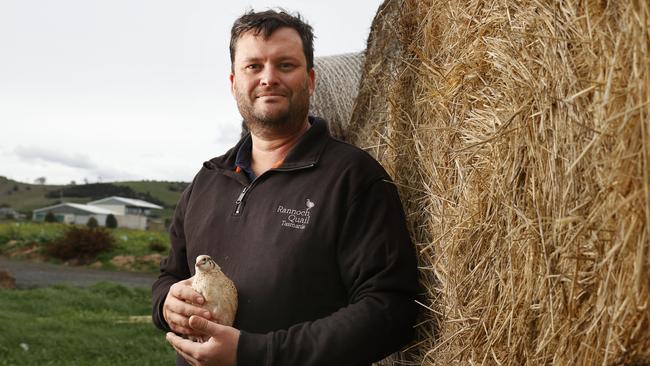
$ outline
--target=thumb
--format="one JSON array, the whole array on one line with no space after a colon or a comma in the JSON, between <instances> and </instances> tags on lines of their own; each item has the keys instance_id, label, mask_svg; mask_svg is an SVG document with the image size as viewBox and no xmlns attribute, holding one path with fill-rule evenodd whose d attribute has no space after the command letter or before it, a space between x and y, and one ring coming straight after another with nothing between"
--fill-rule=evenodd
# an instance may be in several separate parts
<instances>
[{"instance_id":1,"label":"thumb","mask_svg":"<svg viewBox=\"0 0 650 366\"><path fill-rule=\"evenodd\" d=\"M205 318L196 315L192 315L189 320L189 324L191 328L207 335L214 337L218 336L221 331L223 326L216 323L210 321Z\"/></svg>"}]
</instances>

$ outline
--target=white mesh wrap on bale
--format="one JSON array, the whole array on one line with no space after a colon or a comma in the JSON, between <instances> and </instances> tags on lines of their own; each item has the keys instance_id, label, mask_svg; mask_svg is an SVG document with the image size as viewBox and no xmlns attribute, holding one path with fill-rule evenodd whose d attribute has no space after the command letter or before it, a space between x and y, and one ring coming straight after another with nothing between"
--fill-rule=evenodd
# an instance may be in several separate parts
<instances>
[{"instance_id":1,"label":"white mesh wrap on bale","mask_svg":"<svg viewBox=\"0 0 650 366\"><path fill-rule=\"evenodd\" d=\"M358 91L358 86L364 58L362 53L348 53L338 55L318 57L314 61L314 67L316 74L316 87L315 92L311 99L309 114L321 117L328 121L332 135L345 141L346 136L345 132L349 124L354 104Z\"/></svg>"}]
</instances>

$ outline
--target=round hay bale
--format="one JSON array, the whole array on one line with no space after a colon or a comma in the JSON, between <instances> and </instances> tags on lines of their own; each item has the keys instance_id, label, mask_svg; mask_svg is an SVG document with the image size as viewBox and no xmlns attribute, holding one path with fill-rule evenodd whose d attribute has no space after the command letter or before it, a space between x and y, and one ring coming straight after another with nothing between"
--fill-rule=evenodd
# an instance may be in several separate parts
<instances>
[{"instance_id":1,"label":"round hay bale","mask_svg":"<svg viewBox=\"0 0 650 366\"><path fill-rule=\"evenodd\" d=\"M331 134L336 137L345 140L345 136L352 113L353 105L358 92L358 88L363 60L363 53L349 53L331 56L315 57L314 68L316 75L316 86L315 91L311 98L309 114L321 117L328 121Z\"/></svg>"},{"instance_id":2,"label":"round hay bale","mask_svg":"<svg viewBox=\"0 0 650 366\"><path fill-rule=\"evenodd\" d=\"M646 1L589 1L565 0L560 2L476 0L456 1L424 0L396 0L383 3L373 24L360 88L349 131L349 139L375 155L391 173L402 195L412 235L417 246L426 296L418 340L405 357L421 365L480 364L519 365L609 365L650 363L650 189L650 4Z\"/></svg>"}]
</instances>

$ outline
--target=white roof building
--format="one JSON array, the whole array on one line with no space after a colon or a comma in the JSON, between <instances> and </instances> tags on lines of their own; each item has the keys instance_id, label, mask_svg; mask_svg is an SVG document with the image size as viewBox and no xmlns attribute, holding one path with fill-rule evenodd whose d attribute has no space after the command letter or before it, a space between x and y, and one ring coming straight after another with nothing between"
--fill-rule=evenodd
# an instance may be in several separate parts
<instances>
[{"instance_id":1,"label":"white roof building","mask_svg":"<svg viewBox=\"0 0 650 366\"><path fill-rule=\"evenodd\" d=\"M36 221L43 221L48 212L52 212L59 222L82 224L86 224L91 217L95 218L100 226L105 226L107 217L112 214L117 220L118 227L123 227L144 230L147 228L147 218L151 213L151 209L163 209L163 207L143 200L113 196L84 204L72 203L63 203L34 210L32 218Z\"/></svg>"},{"instance_id":2,"label":"white roof building","mask_svg":"<svg viewBox=\"0 0 650 366\"><path fill-rule=\"evenodd\" d=\"M163 207L149 202L137 199L120 197L116 196L110 197L94 201L88 203L88 205L124 205L134 207L146 208L155 209L162 209Z\"/></svg>"}]
</instances>

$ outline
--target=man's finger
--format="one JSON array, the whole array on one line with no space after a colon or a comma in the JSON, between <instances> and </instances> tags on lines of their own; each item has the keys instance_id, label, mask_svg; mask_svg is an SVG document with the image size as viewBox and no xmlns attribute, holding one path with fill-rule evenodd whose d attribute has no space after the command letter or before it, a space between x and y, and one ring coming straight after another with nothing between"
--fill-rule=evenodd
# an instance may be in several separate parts
<instances>
[{"instance_id":1,"label":"man's finger","mask_svg":"<svg viewBox=\"0 0 650 366\"><path fill-rule=\"evenodd\" d=\"M218 324L210 321L200 316L192 315L189 320L189 326L195 330L210 336L213 337L217 337L223 330L224 326Z\"/></svg>"},{"instance_id":2,"label":"man's finger","mask_svg":"<svg viewBox=\"0 0 650 366\"><path fill-rule=\"evenodd\" d=\"M189 322L189 318L176 313L170 312L167 317L167 321L170 328L176 333L193 336L200 336L204 335L204 334L195 330L190 327Z\"/></svg>"},{"instance_id":3,"label":"man's finger","mask_svg":"<svg viewBox=\"0 0 650 366\"><path fill-rule=\"evenodd\" d=\"M170 328L176 333L178 333L186 335L196 335L196 331L195 330L188 327L189 326L184 326L172 323L171 325L170 323Z\"/></svg>"},{"instance_id":4,"label":"man's finger","mask_svg":"<svg viewBox=\"0 0 650 366\"><path fill-rule=\"evenodd\" d=\"M196 364L196 359L190 355L191 350L190 349L194 346L194 342L184 339L174 334L175 333L168 332L166 335L166 339L172 346L176 351L178 353L187 361L192 365Z\"/></svg>"},{"instance_id":5,"label":"man's finger","mask_svg":"<svg viewBox=\"0 0 650 366\"><path fill-rule=\"evenodd\" d=\"M184 301L190 301L199 304L204 304L204 299L202 295L196 291L189 285L185 283L188 280L180 282L173 285L170 289L171 295L175 297Z\"/></svg>"},{"instance_id":6,"label":"man's finger","mask_svg":"<svg viewBox=\"0 0 650 366\"><path fill-rule=\"evenodd\" d=\"M170 311L167 317L168 324L171 326L173 324L179 326L185 327L189 327L189 325L188 318L177 313L173 312Z\"/></svg>"},{"instance_id":7,"label":"man's finger","mask_svg":"<svg viewBox=\"0 0 650 366\"><path fill-rule=\"evenodd\" d=\"M177 301L171 301L166 307L172 312L188 318L193 315L200 315L206 318L210 318L210 314L207 310L202 308L185 302Z\"/></svg>"}]
</instances>

